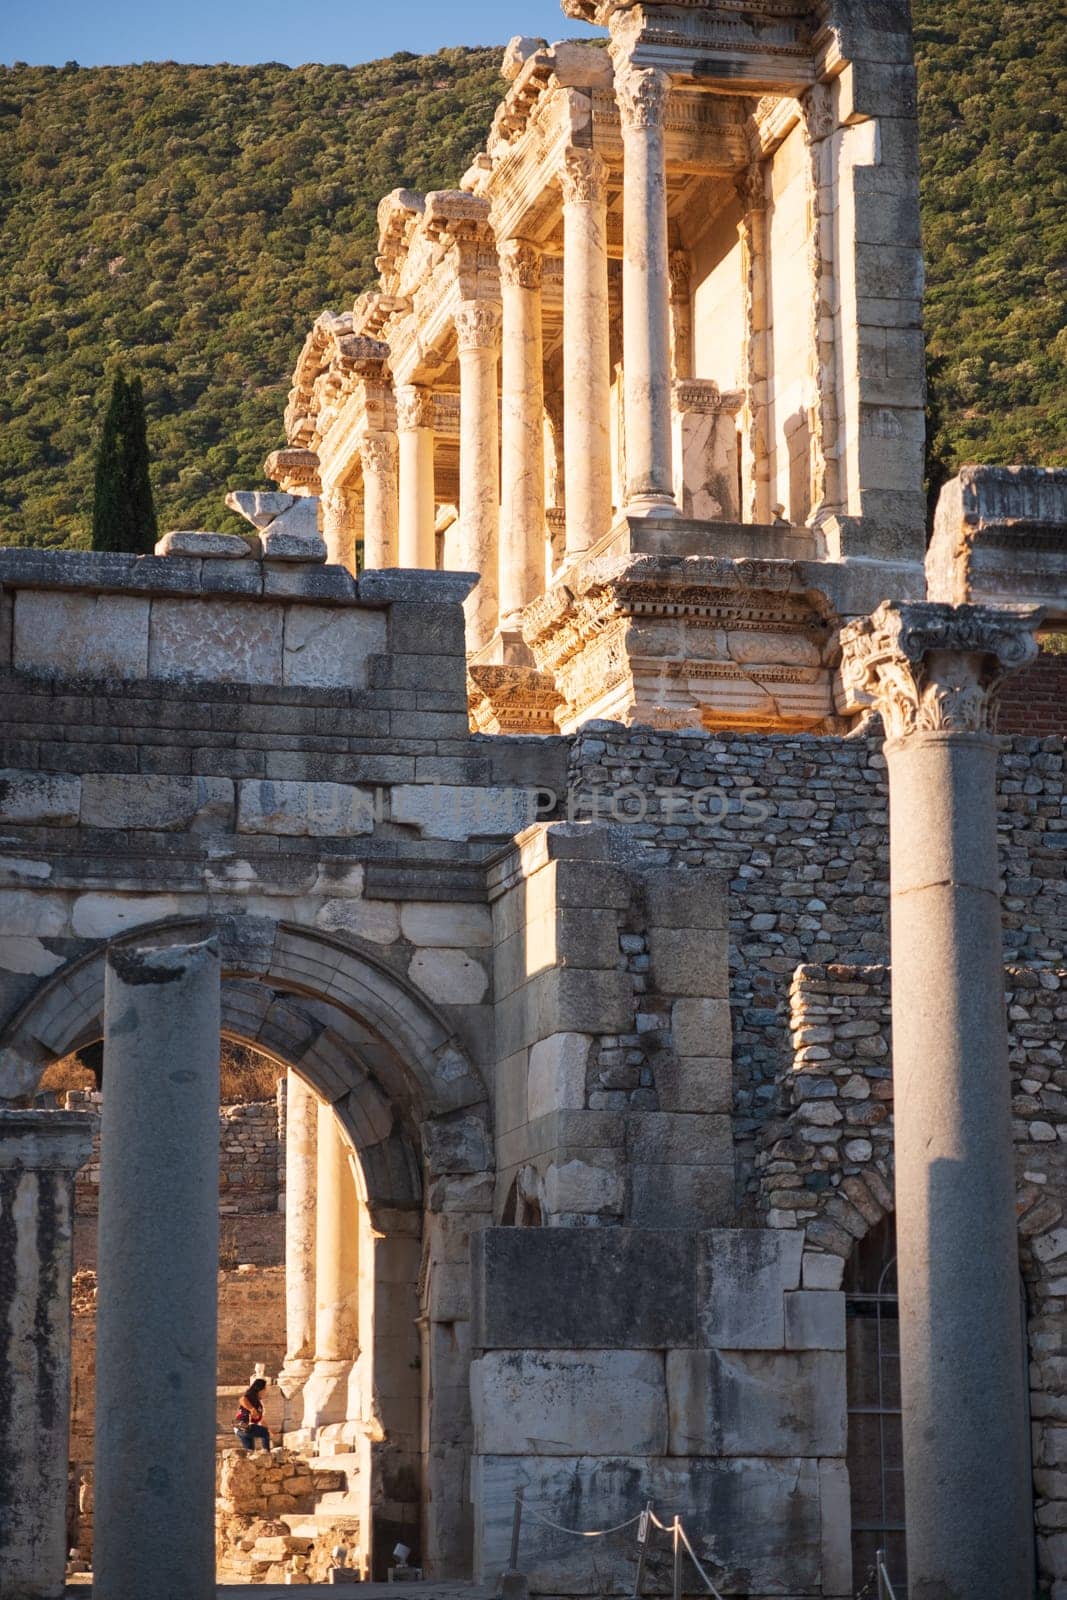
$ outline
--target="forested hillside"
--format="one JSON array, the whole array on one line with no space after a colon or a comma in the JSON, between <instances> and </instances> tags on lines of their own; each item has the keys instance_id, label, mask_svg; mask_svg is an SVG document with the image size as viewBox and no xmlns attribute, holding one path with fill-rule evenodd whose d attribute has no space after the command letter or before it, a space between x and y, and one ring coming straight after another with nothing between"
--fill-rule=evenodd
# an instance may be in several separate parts
<instances>
[{"instance_id":1,"label":"forested hillside","mask_svg":"<svg viewBox=\"0 0 1067 1600\"><path fill-rule=\"evenodd\" d=\"M144 378L160 527L224 526L221 496L227 487L262 485L261 459L277 443L289 374L307 327L323 305L341 309L374 280L375 208L380 195L401 184L423 189L453 184L482 140L502 86L496 50L449 50L431 57L400 56L358 67L191 67L172 64L94 69L0 68L0 541L43 544L86 543L91 515L92 452L116 362ZM959 460L1067 462L1063 312L1067 248L1062 87L1067 75L1067 33L1062 0L916 0L929 287L928 324L936 472L949 472Z\"/></svg>"}]
</instances>

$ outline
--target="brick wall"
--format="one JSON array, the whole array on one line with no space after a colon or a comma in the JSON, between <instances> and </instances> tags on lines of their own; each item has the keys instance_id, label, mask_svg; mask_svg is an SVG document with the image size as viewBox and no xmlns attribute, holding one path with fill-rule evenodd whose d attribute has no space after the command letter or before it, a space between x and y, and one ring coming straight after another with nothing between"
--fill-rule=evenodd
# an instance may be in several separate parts
<instances>
[{"instance_id":1,"label":"brick wall","mask_svg":"<svg viewBox=\"0 0 1067 1600\"><path fill-rule=\"evenodd\" d=\"M711 868L728 875L735 1136L740 1188L749 1209L757 1187L754 1169L758 1130L774 1109L779 1074L790 1057L788 991L796 966L813 962L870 965L888 957L888 820L885 764L879 739L671 732L593 721L574 739L571 754L571 809L575 816L625 821L656 864ZM999 828L1004 880L1003 920L1005 961L1021 964L1054 964L1067 958L1067 911L1061 890L1067 850L1067 807L1064 796L1064 740L1015 737L1005 741L999 776Z\"/></svg>"},{"instance_id":2,"label":"brick wall","mask_svg":"<svg viewBox=\"0 0 1067 1600\"><path fill-rule=\"evenodd\" d=\"M1039 736L1067 734L1067 649L1052 650L1046 646L1036 662L1008 680L1002 693L999 725L1003 733Z\"/></svg>"}]
</instances>

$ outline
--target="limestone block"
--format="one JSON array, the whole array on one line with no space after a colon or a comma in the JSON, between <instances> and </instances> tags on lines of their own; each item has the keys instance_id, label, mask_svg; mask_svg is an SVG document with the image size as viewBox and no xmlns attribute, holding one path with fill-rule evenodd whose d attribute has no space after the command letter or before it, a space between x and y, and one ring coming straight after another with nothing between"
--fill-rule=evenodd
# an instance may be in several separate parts
<instances>
[{"instance_id":1,"label":"limestone block","mask_svg":"<svg viewBox=\"0 0 1067 1600\"><path fill-rule=\"evenodd\" d=\"M472 1237L472 1344L482 1349L661 1349L695 1342L693 1279L697 1245L693 1234L615 1227L587 1229L490 1228Z\"/></svg>"},{"instance_id":2,"label":"limestone block","mask_svg":"<svg viewBox=\"0 0 1067 1600\"><path fill-rule=\"evenodd\" d=\"M822 1592L825 1597L850 1597L854 1594L850 1532L852 1523L849 1475L846 1461L826 1459L819 1462L820 1501L822 1538Z\"/></svg>"},{"instance_id":3,"label":"limestone block","mask_svg":"<svg viewBox=\"0 0 1067 1600\"><path fill-rule=\"evenodd\" d=\"M586 1069L592 1037L587 1033L560 1032L536 1042L529 1051L527 1088L528 1116L533 1120L559 1108L581 1109L585 1105L586 1087Z\"/></svg>"},{"instance_id":4,"label":"limestone block","mask_svg":"<svg viewBox=\"0 0 1067 1600\"><path fill-rule=\"evenodd\" d=\"M224 682L281 683L282 679L283 607L271 604L260 604L222 598L210 599L161 598L152 602L147 675L156 679L208 680Z\"/></svg>"},{"instance_id":5,"label":"limestone block","mask_svg":"<svg viewBox=\"0 0 1067 1600\"><path fill-rule=\"evenodd\" d=\"M456 948L489 947L492 943L492 915L489 907L481 904L410 901L400 907L400 921L403 937L414 944L422 946L444 946Z\"/></svg>"},{"instance_id":6,"label":"limestone block","mask_svg":"<svg viewBox=\"0 0 1067 1600\"><path fill-rule=\"evenodd\" d=\"M493 1161L484 1122L476 1116L454 1116L447 1119L431 1119L420 1125L424 1159L431 1176L443 1173L457 1174L480 1173L492 1167Z\"/></svg>"},{"instance_id":7,"label":"limestone block","mask_svg":"<svg viewBox=\"0 0 1067 1600\"><path fill-rule=\"evenodd\" d=\"M663 929L724 929L729 925L726 887L722 875L704 870L661 869L642 874L641 885L649 925Z\"/></svg>"},{"instance_id":8,"label":"limestone block","mask_svg":"<svg viewBox=\"0 0 1067 1600\"><path fill-rule=\"evenodd\" d=\"M489 987L489 975L486 966L465 951L440 948L430 948L415 952L408 965L408 976L429 998L443 1004L466 1005L478 1004L484 997Z\"/></svg>"},{"instance_id":9,"label":"limestone block","mask_svg":"<svg viewBox=\"0 0 1067 1600\"><path fill-rule=\"evenodd\" d=\"M597 1160L583 1159L580 1153L569 1153L566 1160L549 1162L544 1174L544 1195L546 1211L551 1215L620 1216L624 1210L626 1189L619 1153L611 1150L595 1152Z\"/></svg>"},{"instance_id":10,"label":"limestone block","mask_svg":"<svg viewBox=\"0 0 1067 1600\"><path fill-rule=\"evenodd\" d=\"M509 82L517 77L528 59L546 47L545 39L528 36L516 35L511 38L505 48L501 62L500 73Z\"/></svg>"},{"instance_id":11,"label":"limestone block","mask_svg":"<svg viewBox=\"0 0 1067 1600\"><path fill-rule=\"evenodd\" d=\"M648 931L652 986L655 993L681 996L725 998L727 991L727 935L724 929L677 928L669 929L653 925Z\"/></svg>"},{"instance_id":12,"label":"limestone block","mask_svg":"<svg viewBox=\"0 0 1067 1600\"><path fill-rule=\"evenodd\" d=\"M732 1035L730 1006L726 999L693 998L676 999L671 1009L672 1044L679 1056L705 1056L730 1057L732 1050Z\"/></svg>"},{"instance_id":13,"label":"limestone block","mask_svg":"<svg viewBox=\"0 0 1067 1600\"><path fill-rule=\"evenodd\" d=\"M293 499L291 505L270 521L261 534L262 553L264 561L308 562L318 564L326 562L327 548L318 526L319 500L317 496L298 496Z\"/></svg>"},{"instance_id":14,"label":"limestone block","mask_svg":"<svg viewBox=\"0 0 1067 1600\"><path fill-rule=\"evenodd\" d=\"M654 1071L655 1087L661 1109L666 1112L730 1113L733 1101L732 1062L728 1055L720 1057L668 1057L657 1061Z\"/></svg>"},{"instance_id":15,"label":"limestone block","mask_svg":"<svg viewBox=\"0 0 1067 1600\"><path fill-rule=\"evenodd\" d=\"M12 665L18 670L49 676L126 679L145 678L149 668L149 599L115 594L87 594L25 589L15 595Z\"/></svg>"},{"instance_id":16,"label":"limestone block","mask_svg":"<svg viewBox=\"0 0 1067 1600\"><path fill-rule=\"evenodd\" d=\"M566 967L540 973L531 986L534 990L533 1039L542 1039L556 1032L620 1033L630 1030L633 1016L633 986L630 974L620 971L590 971L575 967Z\"/></svg>"},{"instance_id":17,"label":"limestone block","mask_svg":"<svg viewBox=\"0 0 1067 1600\"><path fill-rule=\"evenodd\" d=\"M323 902L315 917L315 925L327 931L346 932L382 945L396 941L400 935L400 910L394 902L345 898L333 898Z\"/></svg>"},{"instance_id":18,"label":"limestone block","mask_svg":"<svg viewBox=\"0 0 1067 1600\"><path fill-rule=\"evenodd\" d=\"M841 1256L805 1251L802 1260L802 1281L804 1289L817 1290L840 1290L845 1266Z\"/></svg>"},{"instance_id":19,"label":"limestone block","mask_svg":"<svg viewBox=\"0 0 1067 1600\"><path fill-rule=\"evenodd\" d=\"M86 774L82 780L81 824L91 828L146 829L155 831L212 830L230 829L233 823L234 783L229 778L194 778L124 774Z\"/></svg>"},{"instance_id":20,"label":"limestone block","mask_svg":"<svg viewBox=\"0 0 1067 1600\"><path fill-rule=\"evenodd\" d=\"M394 822L413 827L424 837L458 841L479 837L508 837L528 827L534 819L536 811L536 793L531 790L490 787L472 787L434 783L396 785L391 792L391 817Z\"/></svg>"},{"instance_id":21,"label":"limestone block","mask_svg":"<svg viewBox=\"0 0 1067 1600\"><path fill-rule=\"evenodd\" d=\"M632 1114L628 1130L628 1145L631 1158L636 1164L663 1165L677 1164L698 1165L730 1165L732 1160L732 1131L730 1117L693 1114L641 1111Z\"/></svg>"},{"instance_id":22,"label":"limestone block","mask_svg":"<svg viewBox=\"0 0 1067 1600\"><path fill-rule=\"evenodd\" d=\"M381 612L353 607L332 608L324 606L294 605L286 607L283 640L283 684L319 687L366 687L368 656L383 653L386 643L386 621Z\"/></svg>"},{"instance_id":23,"label":"limestone block","mask_svg":"<svg viewBox=\"0 0 1067 1600\"><path fill-rule=\"evenodd\" d=\"M579 1354L570 1351L490 1352L471 1364L471 1388L475 1449L479 1454L577 1456L667 1453L667 1399L661 1353L607 1349Z\"/></svg>"},{"instance_id":24,"label":"limestone block","mask_svg":"<svg viewBox=\"0 0 1067 1600\"><path fill-rule=\"evenodd\" d=\"M508 1562L515 1488L524 1486L527 1500L545 1517L570 1528L597 1528L625 1522L647 1500L679 1514L714 1582L725 1595L819 1594L821 1553L818 1462L790 1457L779 1460L680 1458L613 1454L601 1456L476 1455L472 1469L476 1581L493 1581ZM634 1548L632 1540L578 1540L529 1520L523 1528L523 1564L533 1594L629 1594L633 1582Z\"/></svg>"},{"instance_id":25,"label":"limestone block","mask_svg":"<svg viewBox=\"0 0 1067 1600\"><path fill-rule=\"evenodd\" d=\"M0 771L0 822L8 824L28 824L58 826L69 826L77 823L81 800L81 781L78 777L64 774L5 769Z\"/></svg>"},{"instance_id":26,"label":"limestone block","mask_svg":"<svg viewBox=\"0 0 1067 1600\"><path fill-rule=\"evenodd\" d=\"M785 1344L790 1349L815 1349L836 1351L845 1349L845 1300L843 1292L801 1290L785 1295Z\"/></svg>"},{"instance_id":27,"label":"limestone block","mask_svg":"<svg viewBox=\"0 0 1067 1600\"><path fill-rule=\"evenodd\" d=\"M205 531L177 530L166 532L155 545L154 553L158 556L183 557L197 559L240 559L249 557L251 553L249 541L237 535Z\"/></svg>"},{"instance_id":28,"label":"limestone block","mask_svg":"<svg viewBox=\"0 0 1067 1600\"><path fill-rule=\"evenodd\" d=\"M667 1352L666 1367L670 1422L670 1454L675 1455L764 1456L768 1457L844 1455L847 1440L845 1363L843 1354L824 1352L742 1352L678 1350Z\"/></svg>"},{"instance_id":29,"label":"limestone block","mask_svg":"<svg viewBox=\"0 0 1067 1600\"><path fill-rule=\"evenodd\" d=\"M312 837L344 837L371 833L374 826L374 803L372 793L350 785L326 782L318 783L248 779L238 782L237 832Z\"/></svg>"},{"instance_id":30,"label":"limestone block","mask_svg":"<svg viewBox=\"0 0 1067 1600\"><path fill-rule=\"evenodd\" d=\"M803 1234L782 1230L720 1229L701 1236L697 1261L697 1317L703 1343L712 1348L736 1350L781 1349L785 1347L785 1292L797 1290L800 1280Z\"/></svg>"},{"instance_id":31,"label":"limestone block","mask_svg":"<svg viewBox=\"0 0 1067 1600\"><path fill-rule=\"evenodd\" d=\"M728 1164L696 1164L678 1163L669 1165L634 1163L630 1169L631 1197L629 1219L635 1226L649 1228L705 1229L725 1224L734 1214L734 1170L732 1161Z\"/></svg>"},{"instance_id":32,"label":"limestone block","mask_svg":"<svg viewBox=\"0 0 1067 1600\"><path fill-rule=\"evenodd\" d=\"M132 928L191 911L188 901L175 894L140 895L92 891L79 895L73 906L71 922L73 931L78 937L95 938L108 938Z\"/></svg>"},{"instance_id":33,"label":"limestone block","mask_svg":"<svg viewBox=\"0 0 1067 1600\"><path fill-rule=\"evenodd\" d=\"M20 974L41 977L49 976L65 964L65 957L49 950L37 936L0 935L0 972L8 974Z\"/></svg>"},{"instance_id":34,"label":"limestone block","mask_svg":"<svg viewBox=\"0 0 1067 1600\"><path fill-rule=\"evenodd\" d=\"M294 505L298 497L288 493L251 491L229 491L225 498L225 506L243 517L257 529L263 530Z\"/></svg>"}]
</instances>

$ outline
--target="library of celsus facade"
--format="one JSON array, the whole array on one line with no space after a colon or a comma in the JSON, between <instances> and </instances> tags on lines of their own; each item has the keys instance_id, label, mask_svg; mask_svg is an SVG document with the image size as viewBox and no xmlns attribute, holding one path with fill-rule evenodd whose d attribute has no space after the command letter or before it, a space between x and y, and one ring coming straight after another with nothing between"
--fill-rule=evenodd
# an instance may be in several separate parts
<instances>
[{"instance_id":1,"label":"library of celsus facade","mask_svg":"<svg viewBox=\"0 0 1067 1600\"><path fill-rule=\"evenodd\" d=\"M299 358L270 493L230 491L246 534L173 531L146 557L59 550L0 550L0 1246L0 1511L0 1593L55 1600L62 1591L69 1190L90 1143L83 1118L42 1104L37 1086L54 1061L103 1040L94 1578L97 1600L212 1600L218 1037L266 1055L287 1085L282 1429L323 1521L343 1503L366 1576L383 1577L398 1542L431 1580L467 1579L545 1598L672 1592L671 1543L656 1531L637 1574L640 1512L680 1523L719 1593L754 1600L842 1600L876 1592L875 1553L916 1600L1059 1598L1066 1591L1067 929L1063 901L1067 472L969 467L945 487L927 528L915 78L904 0L564 0L567 14L604 25L603 45L513 40L487 145L454 188L381 201L378 288L316 319ZM275 1502L265 1543L289 1556L308 1521ZM175 1438L163 1453L143 1397L163 1382ZM680 1592L706 1592L687 1556Z\"/></svg>"}]
</instances>

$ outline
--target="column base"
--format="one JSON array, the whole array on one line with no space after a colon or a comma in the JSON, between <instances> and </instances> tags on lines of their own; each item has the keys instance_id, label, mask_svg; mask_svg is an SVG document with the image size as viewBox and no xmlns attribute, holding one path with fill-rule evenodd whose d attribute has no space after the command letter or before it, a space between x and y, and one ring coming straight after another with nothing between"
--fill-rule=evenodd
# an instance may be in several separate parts
<instances>
[{"instance_id":1,"label":"column base","mask_svg":"<svg viewBox=\"0 0 1067 1600\"><path fill-rule=\"evenodd\" d=\"M322 1360L315 1361L314 1367L303 1388L303 1406L302 1427L316 1429L329 1424L346 1422L349 1417L349 1385L355 1362L348 1360Z\"/></svg>"},{"instance_id":2,"label":"column base","mask_svg":"<svg viewBox=\"0 0 1067 1600\"><path fill-rule=\"evenodd\" d=\"M285 1362L277 1379L278 1389L283 1399L283 1432L301 1425L303 1414L303 1391L314 1367L314 1361L309 1358L294 1358Z\"/></svg>"},{"instance_id":3,"label":"column base","mask_svg":"<svg viewBox=\"0 0 1067 1600\"><path fill-rule=\"evenodd\" d=\"M677 517L680 513L674 497L665 493L649 491L632 493L627 499L623 514L630 517L651 517L664 518Z\"/></svg>"}]
</instances>

